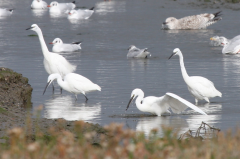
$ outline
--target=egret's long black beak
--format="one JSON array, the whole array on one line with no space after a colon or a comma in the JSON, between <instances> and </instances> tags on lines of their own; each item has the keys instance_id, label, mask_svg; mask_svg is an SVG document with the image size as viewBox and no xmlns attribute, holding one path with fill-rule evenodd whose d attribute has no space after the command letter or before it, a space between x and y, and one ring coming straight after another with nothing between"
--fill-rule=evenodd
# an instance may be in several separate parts
<instances>
[{"instance_id":1,"label":"egret's long black beak","mask_svg":"<svg viewBox=\"0 0 240 159\"><path fill-rule=\"evenodd\" d=\"M30 27L30 28L25 29L28 30L29 30L33 28L34 27Z\"/></svg>"},{"instance_id":2,"label":"egret's long black beak","mask_svg":"<svg viewBox=\"0 0 240 159\"><path fill-rule=\"evenodd\" d=\"M127 106L126 110L126 112L129 107L131 103L134 98L134 95L133 95L130 100Z\"/></svg>"},{"instance_id":3,"label":"egret's long black beak","mask_svg":"<svg viewBox=\"0 0 240 159\"><path fill-rule=\"evenodd\" d=\"M50 85L51 81L51 79L47 84L44 90L43 94L43 96L48 86Z\"/></svg>"},{"instance_id":4,"label":"egret's long black beak","mask_svg":"<svg viewBox=\"0 0 240 159\"><path fill-rule=\"evenodd\" d=\"M173 53L168 59L168 60L173 56L177 53Z\"/></svg>"}]
</instances>

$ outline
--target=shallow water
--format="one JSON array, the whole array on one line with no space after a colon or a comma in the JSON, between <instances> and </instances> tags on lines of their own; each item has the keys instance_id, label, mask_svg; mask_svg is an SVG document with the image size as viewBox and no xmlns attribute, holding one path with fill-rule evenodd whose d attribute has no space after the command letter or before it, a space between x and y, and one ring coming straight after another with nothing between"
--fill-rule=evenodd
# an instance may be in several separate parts
<instances>
[{"instance_id":1,"label":"shallow water","mask_svg":"<svg viewBox=\"0 0 240 159\"><path fill-rule=\"evenodd\" d=\"M32 98L33 108L43 103L44 107L42 116L46 118L64 118L68 120L83 120L104 125L114 122L119 122L130 128L143 131L148 134L152 128L158 128L161 134L162 125L170 126L181 132L191 129L196 130L200 125L202 121L223 130L236 127L239 123L239 109L240 76L239 71L240 67L238 55L232 56L221 54L221 47L209 47L209 38L215 35L221 35L231 38L239 34L239 30L235 16L236 11L223 10L223 20L205 30L197 30L169 31L161 30L161 24L167 17L172 16L179 18L184 16L207 12L217 12L218 10L191 8L184 6L169 5L175 2L160 2L156 0L143 1L135 0L128 1L118 0L107 2L94 0L85 2L77 2L77 6L89 8L95 6L95 12L90 19L79 21L69 21L65 15L58 16L50 15L48 11L32 11L30 8L31 0L1 1L2 7L15 8L13 16L0 19L0 38L1 66L10 68L28 77L33 90ZM204 116L194 112L189 109L182 114L162 117L151 116L143 117L131 117L132 114L140 115L145 114L138 110L133 103L126 113L125 110L133 89L140 88L148 95L161 96L168 92L174 93L193 103L194 99L190 94L180 72L179 61L178 57L167 60L175 47L181 48L184 56L185 65L189 75L198 75L203 76L213 81L217 89L222 92L224 98L218 98L211 99L212 103L207 104L203 100L199 105L209 116ZM77 41L82 41L82 52L63 54L69 61L77 66L76 72L88 78L102 87L102 91L88 94L89 102L85 103L85 97L79 94L77 103L73 95L65 91L60 96L58 87L53 95L50 87L43 96L43 90L47 82L48 75L43 66L43 57L38 37L29 35L37 33L24 30L34 23L38 24L43 32L46 43L52 42L53 38L59 37L66 43ZM135 45L140 48L148 48L152 55L150 59L139 60L126 58L128 45ZM48 45L50 51L52 46Z\"/></svg>"}]
</instances>

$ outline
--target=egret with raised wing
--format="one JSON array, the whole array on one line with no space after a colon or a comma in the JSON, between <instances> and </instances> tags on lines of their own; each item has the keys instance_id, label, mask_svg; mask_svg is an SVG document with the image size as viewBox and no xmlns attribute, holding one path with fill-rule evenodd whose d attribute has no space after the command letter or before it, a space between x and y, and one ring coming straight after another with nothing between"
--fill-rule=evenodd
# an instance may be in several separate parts
<instances>
[{"instance_id":1,"label":"egret with raised wing","mask_svg":"<svg viewBox=\"0 0 240 159\"><path fill-rule=\"evenodd\" d=\"M172 113L168 110L171 108L172 112L175 113L179 114L180 113L189 107L190 108L200 113L200 114L207 115L206 113L201 110L201 109L184 99L172 93L167 93L163 96L161 97L149 96L144 98L144 92L140 89L136 88L138 89L134 89L131 94L131 98L127 106L126 110L126 112L129 107L130 103L137 97L136 101L135 102L138 109L143 112L146 112L160 116L167 113L167 114Z\"/></svg>"},{"instance_id":2,"label":"egret with raised wing","mask_svg":"<svg viewBox=\"0 0 240 159\"><path fill-rule=\"evenodd\" d=\"M44 63L44 67L47 73L50 74L56 73L60 74L62 78L67 74L70 73L74 72L76 70L76 66L73 65L68 62L63 56L56 53L49 52L46 44L44 40L44 38L41 30L38 26L37 24L34 24L29 28L25 30L31 30L35 31L38 35L40 43L44 58L43 65ZM54 91L54 86L53 88L53 93Z\"/></svg>"},{"instance_id":3,"label":"egret with raised wing","mask_svg":"<svg viewBox=\"0 0 240 159\"><path fill-rule=\"evenodd\" d=\"M209 104L209 98L212 98L217 96L222 97L222 93L216 89L213 83L214 82L212 82L206 78L199 76L190 76L188 75L184 65L183 57L182 53L179 48L175 48L173 51L173 53L169 58L169 59L174 56L177 55L179 56L181 70L183 78L188 87L188 89L190 92L195 98L195 102L198 103L198 100L206 100Z\"/></svg>"},{"instance_id":4,"label":"egret with raised wing","mask_svg":"<svg viewBox=\"0 0 240 159\"><path fill-rule=\"evenodd\" d=\"M69 92L75 94L76 99L77 101L77 94L83 94L85 97L87 102L88 99L86 95L86 93L94 91L101 91L101 87L96 84L95 84L87 78L78 74L74 73L70 73L64 76L64 81L62 78L60 74L58 73L53 74L49 75L48 80L48 82L44 90L43 94L44 94L47 88L51 83L53 81L56 79L57 79L57 81L60 86L60 87Z\"/></svg>"}]
</instances>

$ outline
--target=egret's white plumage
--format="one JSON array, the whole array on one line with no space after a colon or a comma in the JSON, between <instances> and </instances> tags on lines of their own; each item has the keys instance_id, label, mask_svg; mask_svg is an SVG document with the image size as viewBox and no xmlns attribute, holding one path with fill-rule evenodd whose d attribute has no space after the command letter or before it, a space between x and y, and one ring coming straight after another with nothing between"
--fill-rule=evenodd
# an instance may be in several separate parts
<instances>
[{"instance_id":1,"label":"egret's white plumage","mask_svg":"<svg viewBox=\"0 0 240 159\"><path fill-rule=\"evenodd\" d=\"M64 79L64 81L59 73L56 73L54 74L49 75L48 80L48 82L43 93L44 94L49 84L56 79L60 87L65 90L71 93L75 94L76 99L77 101L77 94L81 94L80 93L84 95L86 99L87 102L88 98L86 97L86 93L94 91L101 91L101 87L96 84L95 84L87 78L78 74L74 73L65 74Z\"/></svg>"},{"instance_id":2,"label":"egret's white plumage","mask_svg":"<svg viewBox=\"0 0 240 159\"><path fill-rule=\"evenodd\" d=\"M59 3L56 1L54 1L49 4L51 5L48 5L49 9L50 7L49 12L54 13L62 13L67 12L75 8L76 7L75 2L74 0L72 3Z\"/></svg>"},{"instance_id":3,"label":"egret's white plumage","mask_svg":"<svg viewBox=\"0 0 240 159\"><path fill-rule=\"evenodd\" d=\"M182 53L179 48L175 48L173 51L173 53L169 58L169 60L172 56L177 55L179 56L181 69L182 75L184 80L188 87L188 89L190 92L195 98L196 104L198 101L199 100L205 100L208 102L209 102L209 98L212 98L217 96L222 97L222 93L217 90L212 82L206 78L199 76L188 76L187 72L184 65L183 57Z\"/></svg>"},{"instance_id":4,"label":"egret's white plumage","mask_svg":"<svg viewBox=\"0 0 240 159\"><path fill-rule=\"evenodd\" d=\"M41 0L33 0L32 5L31 3L31 8L34 9L47 9L47 3L45 1Z\"/></svg>"},{"instance_id":5,"label":"egret's white plumage","mask_svg":"<svg viewBox=\"0 0 240 159\"><path fill-rule=\"evenodd\" d=\"M73 52L77 51L81 49L81 42L73 42L72 44L68 44L64 43L63 42L60 38L56 38L49 44L53 44L52 51L53 52L58 53L69 52Z\"/></svg>"},{"instance_id":6,"label":"egret's white plumage","mask_svg":"<svg viewBox=\"0 0 240 159\"><path fill-rule=\"evenodd\" d=\"M230 40L222 36L215 36L210 38L211 42L210 40L210 46L222 46L226 45L229 41Z\"/></svg>"},{"instance_id":7,"label":"egret's white plumage","mask_svg":"<svg viewBox=\"0 0 240 159\"><path fill-rule=\"evenodd\" d=\"M31 30L35 31L38 35L41 47L43 53L44 59L43 63L46 71L48 74L59 73L62 77L62 78L67 74L75 71L76 70L76 66L73 65L68 62L63 56L56 53L49 52L46 44L44 40L44 38L41 30L38 26L37 24L34 24L29 28L26 30Z\"/></svg>"},{"instance_id":8,"label":"egret's white plumage","mask_svg":"<svg viewBox=\"0 0 240 159\"><path fill-rule=\"evenodd\" d=\"M94 7L93 7L89 9L85 9L71 10L68 14L68 19L89 19L94 12Z\"/></svg>"},{"instance_id":9,"label":"egret's white plumage","mask_svg":"<svg viewBox=\"0 0 240 159\"><path fill-rule=\"evenodd\" d=\"M221 11L213 14L205 13L203 14L195 15L184 17L180 19L176 19L175 17L171 17L167 18L163 24L162 25L162 29L204 29L208 26L213 24L218 21L222 19L222 18L218 16L220 16Z\"/></svg>"},{"instance_id":10,"label":"egret's white plumage","mask_svg":"<svg viewBox=\"0 0 240 159\"><path fill-rule=\"evenodd\" d=\"M178 113L178 114L185 110L188 107L200 113L200 114L207 115L206 113L201 110L201 109L184 99L172 93L167 93L163 96L161 97L149 96L144 98L144 92L140 89L136 88L138 89L134 89L131 94L131 98L127 106L126 111L133 99L137 97L136 101L135 102L138 109L143 112L146 112L160 116L163 114L170 113L169 109L170 107L173 113Z\"/></svg>"},{"instance_id":11,"label":"egret's white plumage","mask_svg":"<svg viewBox=\"0 0 240 159\"><path fill-rule=\"evenodd\" d=\"M148 55L151 56L150 52L148 52L147 48L141 49L140 49L133 45L130 45L129 49L127 50L129 50L127 55L128 59L129 57L140 58L147 58Z\"/></svg>"},{"instance_id":12,"label":"egret's white plumage","mask_svg":"<svg viewBox=\"0 0 240 159\"><path fill-rule=\"evenodd\" d=\"M240 53L240 35L237 36L232 39L228 41L224 41L222 42L224 46L222 50L222 53L225 54L236 54Z\"/></svg>"},{"instance_id":13,"label":"egret's white plumage","mask_svg":"<svg viewBox=\"0 0 240 159\"><path fill-rule=\"evenodd\" d=\"M12 15L13 11L13 9L1 8L0 9L0 17L3 16L3 17Z\"/></svg>"}]
</instances>

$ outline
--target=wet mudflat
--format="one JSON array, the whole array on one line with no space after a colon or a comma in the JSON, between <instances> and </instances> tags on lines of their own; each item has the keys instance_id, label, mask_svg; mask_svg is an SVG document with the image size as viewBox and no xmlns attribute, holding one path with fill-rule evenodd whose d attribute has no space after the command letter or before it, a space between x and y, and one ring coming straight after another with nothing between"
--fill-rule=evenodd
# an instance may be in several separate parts
<instances>
[{"instance_id":1,"label":"wet mudflat","mask_svg":"<svg viewBox=\"0 0 240 159\"><path fill-rule=\"evenodd\" d=\"M215 35L221 35L231 38L239 34L238 23L236 19L236 12L230 9L220 8L223 12L223 20L205 30L192 30L172 31L161 30L161 24L167 17L172 16L179 18L184 16L208 12L213 13L220 10L199 7L190 7L186 5L180 5L176 2L151 0L147 1L134 0L130 1L118 0L109 2L99 1L77 2L77 6L89 8L95 5L95 12L89 20L69 21L65 15L61 16L50 15L48 11L32 11L30 7L31 1L19 1L15 0L10 2L3 2L2 6L16 8L12 16L8 18L1 19L0 38L1 65L20 73L29 78L29 82L33 88L32 102L34 107L43 104L44 108L41 117L53 119L62 118L69 120L82 120L103 125L113 122L121 122L127 127L137 130L141 130L148 134L150 129L158 127L161 132L161 125L174 127L183 132L189 129L197 130L202 121L224 130L238 126L240 109L239 104L240 97L239 82L240 78L239 69L239 55L221 55L221 47L209 47L209 38ZM198 106L206 112L209 116L203 116L189 110L180 115L165 116L161 117L147 115L143 117L141 112L132 104L126 113L125 110L133 89L140 88L144 91L146 96L161 96L168 92L174 93L193 103L194 99L189 93L181 75L178 57L167 60L177 46L183 53L185 65L189 75L197 75L205 77L214 82L217 89L222 92L223 97L210 99L211 103L200 102ZM76 72L90 79L102 87L102 92L93 92L88 95L89 100L86 104L84 96L80 95L76 103L74 96L64 90L62 96L58 86L52 96L51 86L43 97L42 95L48 76L43 66L43 57L38 37L34 36L35 32L24 30L34 23L41 27L46 43L50 43L53 39L58 37L67 43L78 41L82 41L82 52L61 54L78 67ZM140 48L148 48L152 55L150 59L139 60L126 58L127 50L130 45L135 45ZM47 45L51 51L52 45Z\"/></svg>"}]
</instances>

